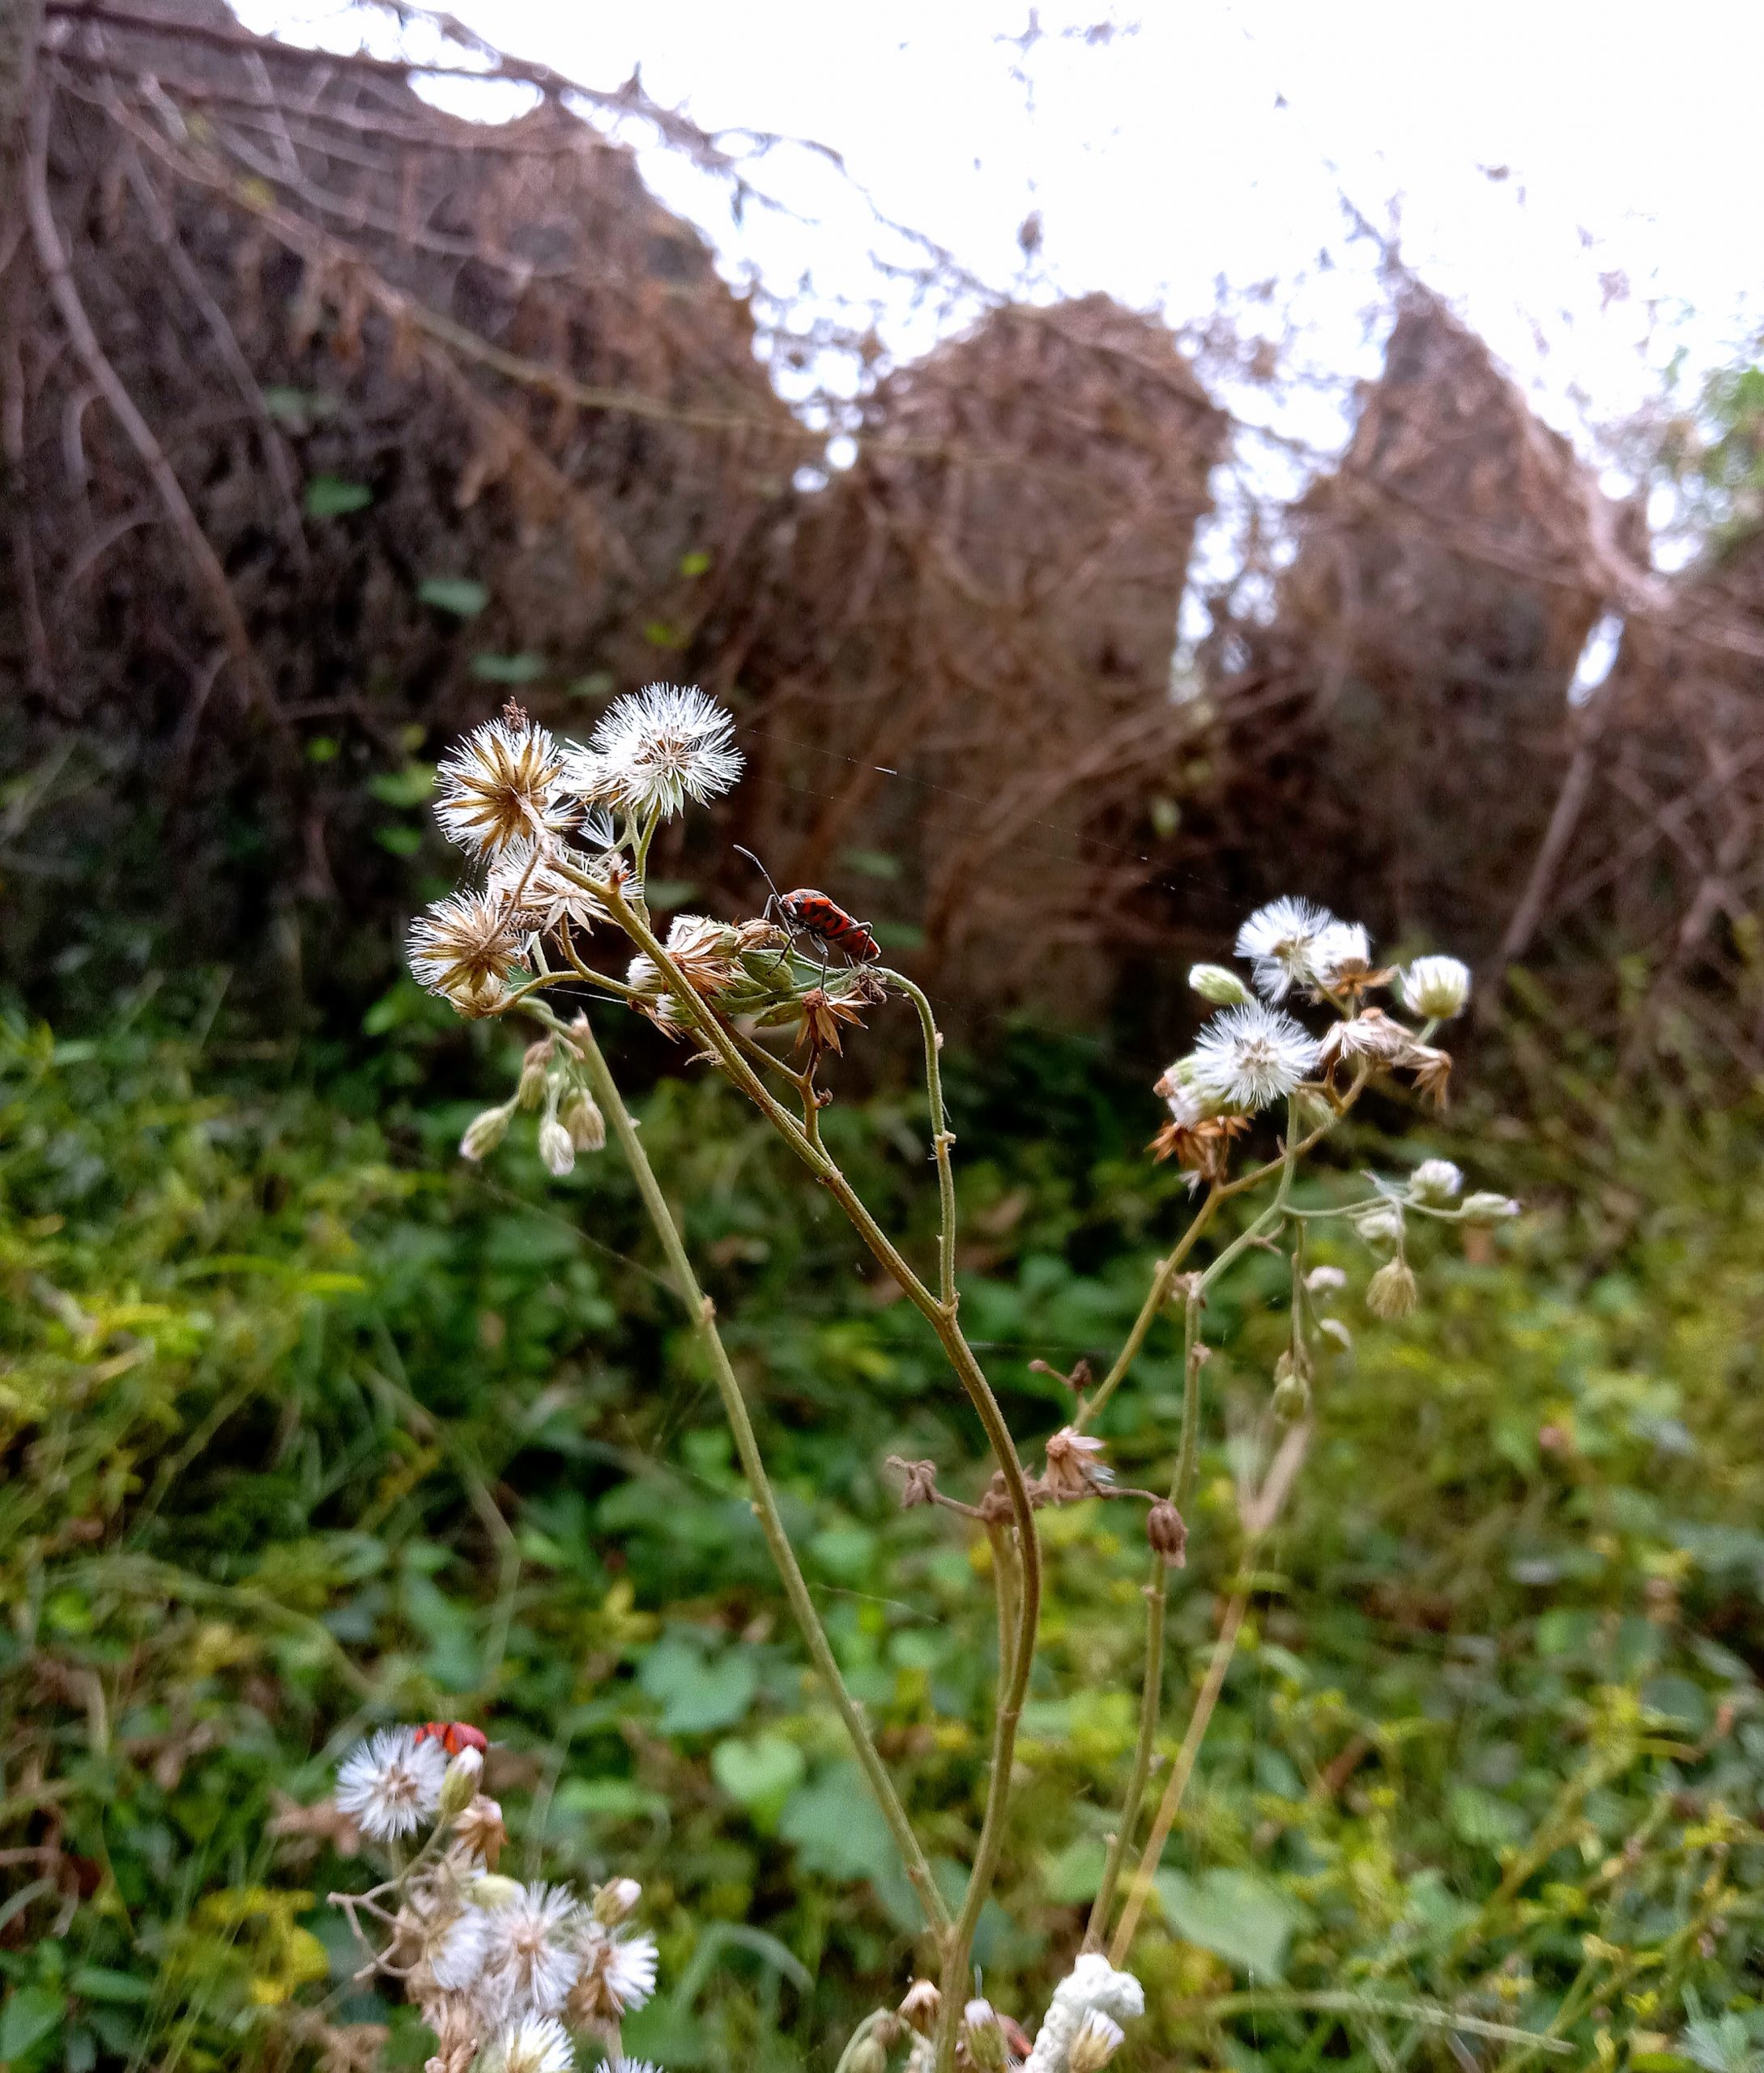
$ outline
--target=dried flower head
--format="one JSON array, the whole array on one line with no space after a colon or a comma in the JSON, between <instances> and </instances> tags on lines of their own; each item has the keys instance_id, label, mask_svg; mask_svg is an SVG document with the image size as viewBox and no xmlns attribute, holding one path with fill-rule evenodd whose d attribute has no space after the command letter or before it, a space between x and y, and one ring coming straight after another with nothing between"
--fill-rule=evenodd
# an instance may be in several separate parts
<instances>
[{"instance_id":1,"label":"dried flower head","mask_svg":"<svg viewBox=\"0 0 1764 2073\"><path fill-rule=\"evenodd\" d=\"M1246 920L1239 930L1234 946L1236 956L1251 960L1255 985L1268 1001L1279 1002L1296 987L1310 986L1316 979L1310 952L1317 937L1334 919L1328 911L1301 898L1283 897L1263 906Z\"/></svg>"},{"instance_id":2,"label":"dried flower head","mask_svg":"<svg viewBox=\"0 0 1764 2073\"><path fill-rule=\"evenodd\" d=\"M568 1091L560 1105L559 1121L569 1134L574 1150L580 1151L595 1151L603 1148L607 1137L605 1117L587 1088L578 1085Z\"/></svg>"},{"instance_id":3,"label":"dried flower head","mask_svg":"<svg viewBox=\"0 0 1764 2073\"><path fill-rule=\"evenodd\" d=\"M1046 1444L1043 1488L1054 1503L1072 1501L1092 1496L1113 1482L1113 1473L1100 1461L1104 1443L1096 1437L1082 1434L1069 1424L1051 1436Z\"/></svg>"},{"instance_id":4,"label":"dried flower head","mask_svg":"<svg viewBox=\"0 0 1764 2073\"><path fill-rule=\"evenodd\" d=\"M1252 1002L1241 1007L1223 1011L1203 1027L1192 1054L1188 1084L1199 1100L1222 1109L1250 1113L1290 1093L1317 1066L1320 1046L1297 1020L1285 1012Z\"/></svg>"},{"instance_id":5,"label":"dried flower head","mask_svg":"<svg viewBox=\"0 0 1764 2073\"><path fill-rule=\"evenodd\" d=\"M526 933L554 934L567 922L585 930L607 917L605 906L569 873L582 873L586 860L572 853L567 856L552 844L524 841L510 844L491 864L486 886L491 896L504 903L514 926ZM610 824L603 828L607 841L611 838Z\"/></svg>"},{"instance_id":6,"label":"dried flower head","mask_svg":"<svg viewBox=\"0 0 1764 2073\"><path fill-rule=\"evenodd\" d=\"M941 2005L941 1992L937 1985L928 1978L914 1979L900 2003L897 2012L909 2027L922 2037L928 2037L935 2033Z\"/></svg>"},{"instance_id":7,"label":"dried flower head","mask_svg":"<svg viewBox=\"0 0 1764 2073\"><path fill-rule=\"evenodd\" d=\"M459 1013L471 1018L495 1013L507 1000L507 973L522 962L517 934L502 904L484 893L468 889L434 902L411 922L407 938L407 957L414 976L424 988L448 999Z\"/></svg>"},{"instance_id":8,"label":"dried flower head","mask_svg":"<svg viewBox=\"0 0 1764 2073\"><path fill-rule=\"evenodd\" d=\"M569 1996L568 2011L572 2022L578 2026L618 2024L624 2012L643 2007L654 1993L659 1959L654 1938L646 1931L622 1938L610 1935L605 1926L590 1915L578 1925L574 1940L581 1968Z\"/></svg>"},{"instance_id":9,"label":"dried flower head","mask_svg":"<svg viewBox=\"0 0 1764 2073\"><path fill-rule=\"evenodd\" d=\"M1366 1299L1368 1309L1374 1317L1386 1320L1396 1320L1409 1314L1417 1305L1417 1288L1415 1276L1400 1254L1378 1269L1368 1283Z\"/></svg>"},{"instance_id":10,"label":"dried flower head","mask_svg":"<svg viewBox=\"0 0 1764 2073\"><path fill-rule=\"evenodd\" d=\"M339 1768L335 1804L339 1811L352 1818L364 1834L378 1840L394 1839L413 1832L438 1807L448 1760L437 1743L416 1740L412 1730L401 1728L379 1730L352 1752Z\"/></svg>"},{"instance_id":11,"label":"dried flower head","mask_svg":"<svg viewBox=\"0 0 1764 2073\"><path fill-rule=\"evenodd\" d=\"M1186 1566L1187 1526L1177 1506L1168 1500L1160 1500L1151 1506L1146 1518L1147 1541L1168 1568L1179 1569Z\"/></svg>"},{"instance_id":12,"label":"dried flower head","mask_svg":"<svg viewBox=\"0 0 1764 2073\"><path fill-rule=\"evenodd\" d=\"M587 800L612 805L639 816L678 815L688 798L700 805L731 788L739 777L744 759L733 745L733 717L696 687L676 687L658 683L614 701L596 726L587 748L573 747L565 767L565 785Z\"/></svg>"},{"instance_id":13,"label":"dried flower head","mask_svg":"<svg viewBox=\"0 0 1764 2073\"><path fill-rule=\"evenodd\" d=\"M489 1939L482 1977L482 1994L487 2006L506 2021L524 2009L542 2016L554 2016L563 2006L582 1968L582 1959L572 1940L582 1909L568 1888L530 1883L504 1905L488 1911Z\"/></svg>"},{"instance_id":14,"label":"dried flower head","mask_svg":"<svg viewBox=\"0 0 1764 2073\"><path fill-rule=\"evenodd\" d=\"M1409 1011L1433 1021L1452 1019L1468 1003L1472 979L1468 968L1459 960L1447 956L1431 956L1416 959L1398 975L1398 992L1403 1004Z\"/></svg>"},{"instance_id":15,"label":"dried flower head","mask_svg":"<svg viewBox=\"0 0 1764 2073\"><path fill-rule=\"evenodd\" d=\"M574 2051L567 2032L554 2016L530 2013L522 2016L498 2033L482 2059L484 2073L569 2073L574 2064Z\"/></svg>"},{"instance_id":16,"label":"dried flower head","mask_svg":"<svg viewBox=\"0 0 1764 2073\"><path fill-rule=\"evenodd\" d=\"M563 759L553 736L511 704L502 716L474 730L444 758L437 774L435 815L447 837L474 855L495 856L516 843L560 834L573 825L577 815L558 791Z\"/></svg>"},{"instance_id":17,"label":"dried flower head","mask_svg":"<svg viewBox=\"0 0 1764 2073\"><path fill-rule=\"evenodd\" d=\"M901 1471L903 1479L898 1501L902 1509L931 1505L936 1499L937 1466L934 1461L926 1459L910 1461L897 1456L889 1458L888 1465Z\"/></svg>"},{"instance_id":18,"label":"dried flower head","mask_svg":"<svg viewBox=\"0 0 1764 2073\"><path fill-rule=\"evenodd\" d=\"M795 1049L807 1048L812 1056L817 1058L824 1051L842 1054L840 1029L842 1024L862 1028L862 1009L866 1002L856 990L849 988L837 993L817 985L803 994L798 1004L801 1024Z\"/></svg>"},{"instance_id":19,"label":"dried flower head","mask_svg":"<svg viewBox=\"0 0 1764 2073\"><path fill-rule=\"evenodd\" d=\"M1389 973L1374 968L1368 931L1359 923L1332 921L1319 931L1310 946L1310 960L1318 988L1332 994L1356 995L1388 979Z\"/></svg>"},{"instance_id":20,"label":"dried flower head","mask_svg":"<svg viewBox=\"0 0 1764 2073\"><path fill-rule=\"evenodd\" d=\"M453 1833L460 1845L481 1861L493 1873L508 1837L499 1802L480 1793L475 1796L455 1820Z\"/></svg>"}]
</instances>

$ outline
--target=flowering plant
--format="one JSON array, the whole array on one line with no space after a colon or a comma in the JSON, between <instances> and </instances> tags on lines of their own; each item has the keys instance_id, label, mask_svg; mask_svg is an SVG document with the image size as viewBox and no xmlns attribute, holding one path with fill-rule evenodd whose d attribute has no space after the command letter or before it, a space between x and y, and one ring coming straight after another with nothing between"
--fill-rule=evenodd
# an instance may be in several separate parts
<instances>
[{"instance_id":1,"label":"flowering plant","mask_svg":"<svg viewBox=\"0 0 1764 2073\"><path fill-rule=\"evenodd\" d=\"M1072 1414L1028 1462L960 1321L954 1174L932 1004L825 896L799 890L745 921L679 913L659 934L646 896L650 847L663 821L730 790L742 768L730 714L697 690L658 685L614 702L585 747L561 744L514 706L462 741L442 765L437 811L445 831L484 866L484 883L437 903L411 925L410 962L420 981L469 1018L519 1014L539 1025L511 1094L471 1122L460 1148L471 1160L490 1156L520 1114L535 1114L541 1158L556 1176L614 1139L631 1169L677 1293L702 1342L754 1506L798 1625L923 1909L926 1967L897 2007L876 2010L846 2045L842 2073L882 2073L901 2051L910 2073L1099 2073L1144 2005L1126 1961L1247 1609L1246 1586L1233 1599L1187 1729L1140 1842L1162 1713L1169 1577L1184 1566L1204 1398L1208 1296L1251 1248L1279 1252L1290 1267L1289 1334L1271 1379L1260 1472L1241 1502L1251 1555L1280 1514L1309 1447L1319 1365L1349 1330L1331 1305L1345 1277L1306 1257L1319 1220L1344 1220L1378 1262L1364 1295L1374 1317L1400 1317L1417 1300L1408 1240L1417 1221L1488 1225L1516 1212L1502 1197L1465 1193L1458 1168L1435 1158L1348 1203L1301 1204L1297 1171L1377 1079L1402 1078L1441 1103L1452 1062L1434 1036L1468 1002L1470 973L1450 956L1381 968L1366 930L1297 898L1275 900L1245 922L1234 947L1250 969L1196 965L1190 984L1211 1012L1192 1047L1156 1083L1169 1113L1151 1148L1178 1166L1199 1197L1107 1373L1072 1372ZM965 1892L948 1901L861 1707L850 1692L787 1535L752 1419L671 1212L595 1036L593 1007L637 1011L713 1066L762 1113L927 1322L978 1421L993 1459L990 1481L969 1499L940 1490L935 1462L895 1460L903 1505L938 1506L987 1539L1000 1637L988 1788ZM572 2033L617 2053L620 2017L654 1986L654 1945L624 1926L639 1896L628 1879L602 1888L586 1906L562 1888L517 1886L496 1872L501 1815L480 1793L470 1742L447 1764L424 1730L379 1735L345 1764L338 1803L395 1855L386 1883L346 1902L376 1969L403 1977L441 2041L429 2073L549 2073L571 2062ZM1138 1734L1084 1942L1033 2037L982 1995L970 1969L974 1933L1008 1841L1013 1753L1041 1621L1043 1573L1037 1513L1091 1497L1143 1505L1148 1560ZM853 1187L821 1134L824 1069L849 1034L895 997L911 1004L919 1026L939 1205L935 1270L922 1278ZM1165 1489L1127 1488L1113 1474L1096 1424L1164 1313L1179 1314L1184 1343L1182 1417ZM1244 1197L1256 1212L1204 1266L1191 1263L1225 1205ZM622 971L593 955L607 935L623 939ZM407 1858L404 1839L432 1819L429 1838ZM1254 1134L1272 1111L1277 1128L1259 1151Z\"/></svg>"}]
</instances>

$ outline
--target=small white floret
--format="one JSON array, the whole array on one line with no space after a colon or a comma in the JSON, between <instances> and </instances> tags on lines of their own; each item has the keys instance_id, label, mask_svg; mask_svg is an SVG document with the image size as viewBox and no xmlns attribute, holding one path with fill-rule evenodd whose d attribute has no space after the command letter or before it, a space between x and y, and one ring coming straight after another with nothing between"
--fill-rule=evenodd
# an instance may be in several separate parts
<instances>
[{"instance_id":1,"label":"small white floret","mask_svg":"<svg viewBox=\"0 0 1764 2073\"><path fill-rule=\"evenodd\" d=\"M353 1752L340 1767L335 1801L339 1810L354 1819L364 1834L377 1840L395 1839L413 1832L438 1807L447 1760L437 1742L416 1740L413 1730L399 1728L379 1730Z\"/></svg>"}]
</instances>

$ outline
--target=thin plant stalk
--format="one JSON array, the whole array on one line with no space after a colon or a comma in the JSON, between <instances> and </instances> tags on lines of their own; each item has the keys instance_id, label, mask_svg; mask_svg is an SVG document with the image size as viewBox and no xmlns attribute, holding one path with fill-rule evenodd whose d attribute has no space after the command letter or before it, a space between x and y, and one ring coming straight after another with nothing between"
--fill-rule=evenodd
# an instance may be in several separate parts
<instances>
[{"instance_id":1,"label":"thin plant stalk","mask_svg":"<svg viewBox=\"0 0 1764 2073\"><path fill-rule=\"evenodd\" d=\"M703 1034L726 1071L833 1195L871 1251L931 1326L981 1421L1006 1490L1016 1531L1021 1580L1016 1645L997 1696L992 1764L979 1843L962 1909L944 1944L944 1974L958 1995L966 1973L973 1935L995 1874L1002 1842L1016 1739L1033 1662L1042 1592L1042 1561L1026 1478L996 1396L956 1321L954 1309L931 1293L887 1237L829 1153L809 1138L760 1080L712 1008L693 990L646 922L637 913L616 883L594 886L620 925L656 966L690 1022ZM947 2043L940 2030L937 2062L940 2073L952 2062L955 2032L949 2028ZM948 1985L944 2022L950 2021Z\"/></svg>"},{"instance_id":2,"label":"thin plant stalk","mask_svg":"<svg viewBox=\"0 0 1764 2073\"><path fill-rule=\"evenodd\" d=\"M585 1021L569 1027L548 1012L543 1019L581 1057L595 1099L611 1122L671 1270L677 1293L699 1334L751 1492L753 1506L808 1651L837 1709L931 1926L941 1941L949 1932L952 1918L861 1710L848 1691L786 1533L742 1393L714 1319L714 1306L699 1288L680 1232L609 1066Z\"/></svg>"}]
</instances>

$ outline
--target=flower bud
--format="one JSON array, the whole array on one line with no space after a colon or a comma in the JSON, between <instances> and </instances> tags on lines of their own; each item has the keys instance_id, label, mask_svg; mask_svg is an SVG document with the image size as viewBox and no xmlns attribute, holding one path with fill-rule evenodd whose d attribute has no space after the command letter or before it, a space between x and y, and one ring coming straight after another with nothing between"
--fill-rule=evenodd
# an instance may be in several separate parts
<instances>
[{"instance_id":1,"label":"flower bud","mask_svg":"<svg viewBox=\"0 0 1764 2073\"><path fill-rule=\"evenodd\" d=\"M1468 968L1459 960L1448 956L1437 956L1418 958L1399 974L1398 989L1404 1006L1412 1013L1430 1020L1447 1020L1461 1012L1469 999L1472 980Z\"/></svg>"},{"instance_id":2,"label":"flower bud","mask_svg":"<svg viewBox=\"0 0 1764 2073\"><path fill-rule=\"evenodd\" d=\"M1071 2073L1101 2073L1123 2041L1125 2033L1120 2025L1100 2009L1091 2009L1086 2014L1071 2047L1067 2062Z\"/></svg>"},{"instance_id":3,"label":"flower bud","mask_svg":"<svg viewBox=\"0 0 1764 2073\"><path fill-rule=\"evenodd\" d=\"M564 1177L572 1172L575 1163L575 1147L569 1132L556 1117L548 1117L540 1126L537 1147L543 1162L554 1177Z\"/></svg>"},{"instance_id":4,"label":"flower bud","mask_svg":"<svg viewBox=\"0 0 1764 2073\"><path fill-rule=\"evenodd\" d=\"M1404 1225L1401 1211L1396 1205L1381 1200L1353 1218L1354 1228L1362 1241L1372 1248L1378 1249L1400 1245L1404 1235Z\"/></svg>"},{"instance_id":5,"label":"flower bud","mask_svg":"<svg viewBox=\"0 0 1764 2073\"><path fill-rule=\"evenodd\" d=\"M641 1888L638 1881L626 1875L609 1881L594 1889L592 1902L592 1912L595 1920L605 1928L615 1928L630 1917L641 1901Z\"/></svg>"},{"instance_id":6,"label":"flower bud","mask_svg":"<svg viewBox=\"0 0 1764 2073\"><path fill-rule=\"evenodd\" d=\"M919 2035L928 2037L935 2034L941 2005L940 1990L935 1982L921 1977L913 1981L899 2006L898 2012L902 2020Z\"/></svg>"},{"instance_id":7,"label":"flower bud","mask_svg":"<svg viewBox=\"0 0 1764 2073\"><path fill-rule=\"evenodd\" d=\"M988 2000L977 1996L965 2003L963 2018L963 2032L972 2065L986 2073L1003 2073L1008 2060L1003 2028L997 2013Z\"/></svg>"},{"instance_id":8,"label":"flower bud","mask_svg":"<svg viewBox=\"0 0 1764 2073\"><path fill-rule=\"evenodd\" d=\"M1213 1006L1227 1007L1246 1005L1251 998L1249 990L1234 972L1217 964L1198 964L1191 968L1187 980L1191 989L1204 999Z\"/></svg>"},{"instance_id":9,"label":"flower bud","mask_svg":"<svg viewBox=\"0 0 1764 2073\"><path fill-rule=\"evenodd\" d=\"M442 1782L437 1819L451 1821L470 1806L475 1795L484 1764L483 1752L470 1746L459 1751L450 1761Z\"/></svg>"},{"instance_id":10,"label":"flower bud","mask_svg":"<svg viewBox=\"0 0 1764 2073\"><path fill-rule=\"evenodd\" d=\"M1166 1568L1177 1569L1186 1567L1187 1526L1177 1506L1168 1500L1160 1500L1149 1509L1146 1522L1147 1539L1153 1550L1161 1557Z\"/></svg>"},{"instance_id":11,"label":"flower bud","mask_svg":"<svg viewBox=\"0 0 1764 2073\"><path fill-rule=\"evenodd\" d=\"M1337 1110L1325 1096L1311 1088L1301 1088L1292 1098L1295 1103L1297 1122L1301 1131L1307 1134L1331 1126L1337 1118Z\"/></svg>"},{"instance_id":12,"label":"flower bud","mask_svg":"<svg viewBox=\"0 0 1764 2073\"><path fill-rule=\"evenodd\" d=\"M887 2073L888 2053L876 2037L871 2036L864 2038L854 2046L844 2062L851 2073Z\"/></svg>"},{"instance_id":13,"label":"flower bud","mask_svg":"<svg viewBox=\"0 0 1764 2073\"><path fill-rule=\"evenodd\" d=\"M1310 1270L1305 1278L1305 1286L1311 1293L1319 1294L1340 1290L1345 1287L1347 1277L1344 1269L1331 1264L1321 1264Z\"/></svg>"},{"instance_id":14,"label":"flower bud","mask_svg":"<svg viewBox=\"0 0 1764 2073\"><path fill-rule=\"evenodd\" d=\"M1308 1411L1310 1402L1310 1392L1307 1383L1297 1373L1289 1372L1277 1380L1271 1400L1271 1407L1275 1415L1282 1424L1294 1424L1301 1421Z\"/></svg>"},{"instance_id":15,"label":"flower bud","mask_svg":"<svg viewBox=\"0 0 1764 2073\"><path fill-rule=\"evenodd\" d=\"M560 1109L559 1120L569 1134L574 1148L580 1151L596 1151L604 1147L607 1132L603 1115L587 1089L577 1085L565 1097Z\"/></svg>"},{"instance_id":16,"label":"flower bud","mask_svg":"<svg viewBox=\"0 0 1764 2073\"><path fill-rule=\"evenodd\" d=\"M1416 1307L1417 1292L1416 1279L1406 1261L1400 1256L1387 1262L1374 1275L1367 1287L1366 1298L1367 1308L1374 1317L1387 1320L1399 1319L1409 1314Z\"/></svg>"},{"instance_id":17,"label":"flower bud","mask_svg":"<svg viewBox=\"0 0 1764 2073\"><path fill-rule=\"evenodd\" d=\"M1462 1192L1464 1176L1459 1169L1452 1161L1434 1157L1419 1164L1409 1179L1410 1199L1428 1207L1446 1207Z\"/></svg>"},{"instance_id":18,"label":"flower bud","mask_svg":"<svg viewBox=\"0 0 1764 2073\"><path fill-rule=\"evenodd\" d=\"M468 1889L469 1896L477 1906L490 1909L500 1909L519 1899L525 1890L520 1882L502 1875L486 1872L472 1880Z\"/></svg>"},{"instance_id":19,"label":"flower bud","mask_svg":"<svg viewBox=\"0 0 1764 2073\"><path fill-rule=\"evenodd\" d=\"M1294 1342L1277 1357L1274 1370L1274 1378L1276 1385L1289 1378L1307 1382L1314 1369L1307 1351L1302 1343Z\"/></svg>"},{"instance_id":20,"label":"flower bud","mask_svg":"<svg viewBox=\"0 0 1764 2073\"><path fill-rule=\"evenodd\" d=\"M554 1039L547 1036L531 1044L525 1053L516 1096L517 1103L524 1109L535 1110L539 1106L544 1093L548 1067L552 1054Z\"/></svg>"},{"instance_id":21,"label":"flower bud","mask_svg":"<svg viewBox=\"0 0 1764 2073\"><path fill-rule=\"evenodd\" d=\"M505 1136L509 1122L509 1112L505 1106L486 1109L475 1117L464 1132L459 1147L460 1156L473 1163L483 1160L496 1149Z\"/></svg>"},{"instance_id":22,"label":"flower bud","mask_svg":"<svg viewBox=\"0 0 1764 2073\"><path fill-rule=\"evenodd\" d=\"M1476 1224L1489 1225L1520 1215L1522 1205L1515 1200L1490 1192L1476 1192L1468 1197L1462 1205L1462 1215L1465 1222Z\"/></svg>"}]
</instances>

